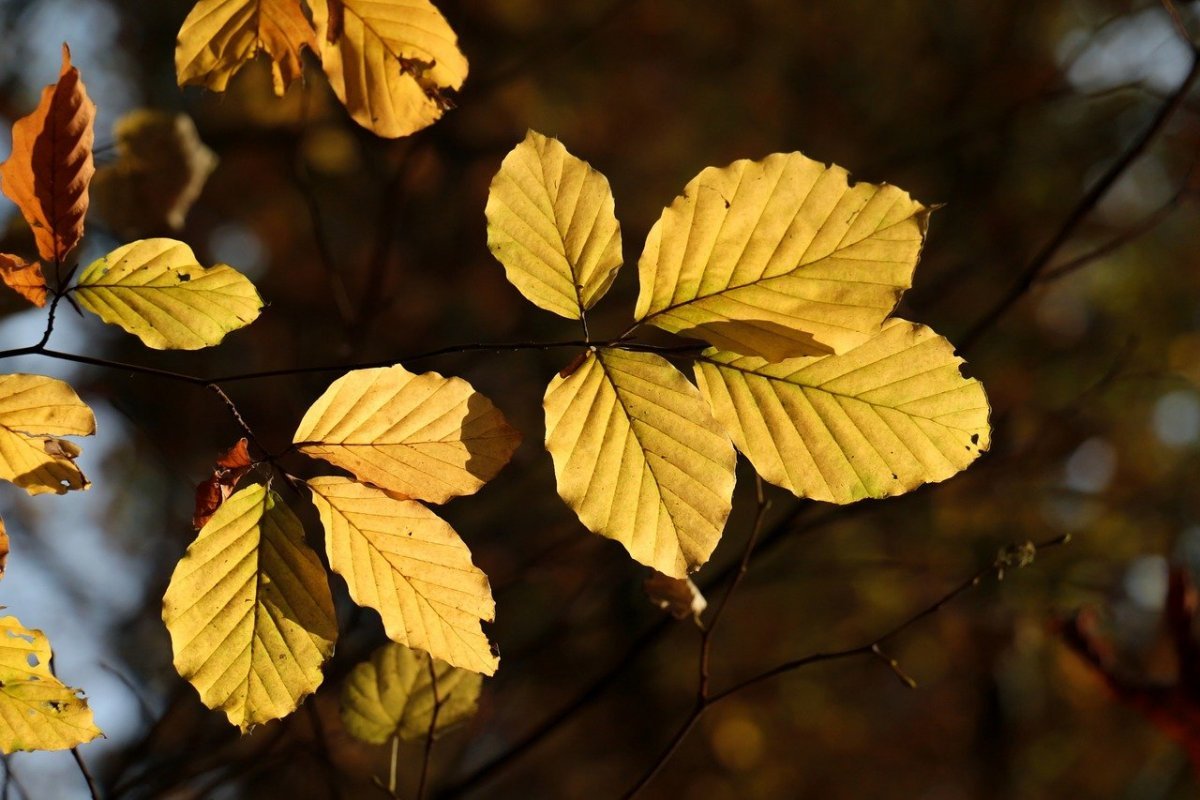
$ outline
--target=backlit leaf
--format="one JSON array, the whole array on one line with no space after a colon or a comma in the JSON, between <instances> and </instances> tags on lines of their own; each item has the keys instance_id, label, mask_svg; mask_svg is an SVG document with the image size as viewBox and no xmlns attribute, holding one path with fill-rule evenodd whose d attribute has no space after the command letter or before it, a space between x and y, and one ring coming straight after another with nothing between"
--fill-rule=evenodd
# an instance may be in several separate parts
<instances>
[{"instance_id":1,"label":"backlit leaf","mask_svg":"<svg viewBox=\"0 0 1200 800\"><path fill-rule=\"evenodd\" d=\"M187 115L144 109L138 109L120 117L114 125L117 158L115 162L98 168L91 185L94 212L111 228L127 240L177 232L182 229L188 212L199 196L209 176L217 166L217 156L200 139L194 123Z\"/></svg>"},{"instance_id":2,"label":"backlit leaf","mask_svg":"<svg viewBox=\"0 0 1200 800\"><path fill-rule=\"evenodd\" d=\"M395 499L378 489L337 477L312 478L309 484L326 533L326 548L331 567L345 579L354 602L380 612L387 635L396 642L428 652L452 666L493 675L499 661L481 628L480 620L494 619L494 604L487 576L473 565L469 549L452 527L418 501Z\"/></svg>"},{"instance_id":3,"label":"backlit leaf","mask_svg":"<svg viewBox=\"0 0 1200 800\"><path fill-rule=\"evenodd\" d=\"M620 227L615 217L613 196L606 177L585 162L571 155L561 143L530 130L524 141L509 153L492 181L486 209L489 249L505 268L508 279L535 305L568 318L578 318L604 295L613 281L622 262Z\"/></svg>"},{"instance_id":4,"label":"backlit leaf","mask_svg":"<svg viewBox=\"0 0 1200 800\"><path fill-rule=\"evenodd\" d=\"M199 0L185 20L177 38L175 60L179 86L198 84L218 92L224 91L231 76L261 51L271 59L276 94L282 95L289 84L303 75L302 51L305 46L317 51L314 31L298 0Z\"/></svg>"},{"instance_id":5,"label":"backlit leaf","mask_svg":"<svg viewBox=\"0 0 1200 800\"><path fill-rule=\"evenodd\" d=\"M233 492L237 485L250 469L253 463L248 451L248 443L246 438L241 438L239 442L218 457L213 473L209 478L198 485L196 490L193 517L193 527L198 530L204 526L220 506Z\"/></svg>"},{"instance_id":6,"label":"backlit leaf","mask_svg":"<svg viewBox=\"0 0 1200 800\"><path fill-rule=\"evenodd\" d=\"M476 713L483 678L477 673L459 669L434 659L433 667L436 678L436 696L433 676L430 671L430 657L393 642L378 648L368 660L356 665L344 683L341 700L341 716L346 729L354 737L371 744L382 744L394 736L407 741L421 740L428 736L436 705L437 711L435 734L455 725Z\"/></svg>"},{"instance_id":7,"label":"backlit leaf","mask_svg":"<svg viewBox=\"0 0 1200 800\"><path fill-rule=\"evenodd\" d=\"M583 364L567 377L555 376L545 394L546 446L553 458L559 493L588 529L622 543L636 560L674 578L682 578L706 562L718 542L731 508L736 453L694 386L665 359L650 353L605 350L589 353Z\"/></svg>"},{"instance_id":8,"label":"backlit leaf","mask_svg":"<svg viewBox=\"0 0 1200 800\"><path fill-rule=\"evenodd\" d=\"M95 433L95 417L68 384L56 379L34 375L0 375L0 479L11 481L31 494L51 492L61 494L73 489L85 489L90 485L74 462L79 449L57 436L86 436Z\"/></svg>"},{"instance_id":9,"label":"backlit leaf","mask_svg":"<svg viewBox=\"0 0 1200 800\"><path fill-rule=\"evenodd\" d=\"M306 413L293 439L302 451L350 471L360 479L403 496L438 503L475 492L500 471L518 445L521 437L489 400L461 378L446 378L434 372L414 374L398 366L353 371L334 382Z\"/></svg>"},{"instance_id":10,"label":"backlit leaf","mask_svg":"<svg viewBox=\"0 0 1200 800\"><path fill-rule=\"evenodd\" d=\"M40 263L27 261L15 255L0 254L0 281L39 308L45 306L47 297L47 287Z\"/></svg>"},{"instance_id":11,"label":"backlit leaf","mask_svg":"<svg viewBox=\"0 0 1200 800\"><path fill-rule=\"evenodd\" d=\"M138 336L146 346L156 349L193 350L219 344L227 333L245 326L257 318L263 303L252 283L230 266L219 264L209 268L201 267L188 245L171 239L158 238L137 241L118 248L90 265L81 275L74 296L78 303L104 320Z\"/></svg>"},{"instance_id":12,"label":"backlit leaf","mask_svg":"<svg viewBox=\"0 0 1200 800\"><path fill-rule=\"evenodd\" d=\"M849 185L847 171L793 153L772 155L759 162L740 160L725 168L707 168L691 181L652 228L639 263L641 289L634 318L672 332L704 339L724 350L776 360L792 356L843 352L864 340L894 309L903 291L910 286L927 227L928 210L895 186L863 184Z\"/></svg>"},{"instance_id":13,"label":"backlit leaf","mask_svg":"<svg viewBox=\"0 0 1200 800\"><path fill-rule=\"evenodd\" d=\"M411 134L435 122L450 105L445 92L460 89L467 76L469 64L457 46L457 36L438 9L428 0L310 0L323 66L334 92L357 122L380 137L395 138Z\"/></svg>"},{"instance_id":14,"label":"backlit leaf","mask_svg":"<svg viewBox=\"0 0 1200 800\"><path fill-rule=\"evenodd\" d=\"M10 550L10 541L3 518L0 518L0 579L4 576L7 564L7 560Z\"/></svg>"},{"instance_id":15,"label":"backlit leaf","mask_svg":"<svg viewBox=\"0 0 1200 800\"><path fill-rule=\"evenodd\" d=\"M58 83L45 87L37 110L13 124L11 156L0 167L0 188L16 204L33 230L39 253L48 261L62 261L83 236L84 220L88 206L88 184L94 172L93 153L95 106L89 99L77 69L71 66L69 49L64 44L62 68Z\"/></svg>"},{"instance_id":16,"label":"backlit leaf","mask_svg":"<svg viewBox=\"0 0 1200 800\"><path fill-rule=\"evenodd\" d=\"M300 522L274 492L257 483L233 494L209 520L176 567L163 600L163 618L171 637L176 670L197 689L206 707L223 710L231 722L244 730L289 714L322 683L322 664L332 655L337 629L327 576L316 553L306 545Z\"/></svg>"},{"instance_id":17,"label":"backlit leaf","mask_svg":"<svg viewBox=\"0 0 1200 800\"><path fill-rule=\"evenodd\" d=\"M698 381L717 418L763 478L802 497L844 504L868 497L877 498L901 494L925 483L943 481L970 465L990 445L989 406L980 382L963 377L952 345L927 327L893 318L869 341L840 356L796 358L778 363L712 350L705 351L695 365Z\"/></svg>"},{"instance_id":18,"label":"backlit leaf","mask_svg":"<svg viewBox=\"0 0 1200 800\"><path fill-rule=\"evenodd\" d=\"M15 616L0 617L0 752L7 754L18 751L41 750L65 750L90 741L103 735L94 722L92 712L79 690L65 685L50 672L51 649L48 640L40 630L24 628Z\"/></svg>"}]
</instances>

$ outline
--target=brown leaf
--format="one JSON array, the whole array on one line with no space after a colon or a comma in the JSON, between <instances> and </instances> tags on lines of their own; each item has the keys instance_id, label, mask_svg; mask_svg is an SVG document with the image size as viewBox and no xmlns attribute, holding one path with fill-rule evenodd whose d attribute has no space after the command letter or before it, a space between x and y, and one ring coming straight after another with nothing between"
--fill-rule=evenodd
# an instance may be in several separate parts
<instances>
[{"instance_id":1,"label":"brown leaf","mask_svg":"<svg viewBox=\"0 0 1200 800\"><path fill-rule=\"evenodd\" d=\"M332 45L337 43L343 34L344 26L344 14L345 10L343 0L329 0L328 5L328 20L326 34L326 39L328 43Z\"/></svg>"},{"instance_id":2,"label":"brown leaf","mask_svg":"<svg viewBox=\"0 0 1200 800\"><path fill-rule=\"evenodd\" d=\"M243 437L233 446L217 457L215 469L212 476L197 486L195 494L195 504L193 516L193 526L197 529L203 528L208 521L231 495L239 482L251 468L253 462L248 450L248 441Z\"/></svg>"},{"instance_id":3,"label":"brown leaf","mask_svg":"<svg viewBox=\"0 0 1200 800\"><path fill-rule=\"evenodd\" d=\"M691 616L699 626L701 617L707 606L707 601L691 578L677 579L656 571L645 580L643 586L648 597L655 605L671 614L675 619L682 620Z\"/></svg>"},{"instance_id":4,"label":"brown leaf","mask_svg":"<svg viewBox=\"0 0 1200 800\"><path fill-rule=\"evenodd\" d=\"M138 109L123 116L113 125L118 159L98 169L91 187L96 213L115 231L127 239L147 238L177 233L182 229L188 212L199 197L208 178L218 164L217 156L201 140L192 119L186 115L143 109Z\"/></svg>"},{"instance_id":5,"label":"brown leaf","mask_svg":"<svg viewBox=\"0 0 1200 800\"><path fill-rule=\"evenodd\" d=\"M88 186L94 172L93 153L95 106L88 97L78 70L71 66L69 49L64 43L62 72L57 83L46 87L36 111L14 123L12 135L12 156L0 166L1 190L17 204L34 233L39 253L45 260L61 262L83 236L84 220L88 206Z\"/></svg>"},{"instance_id":6,"label":"brown leaf","mask_svg":"<svg viewBox=\"0 0 1200 800\"><path fill-rule=\"evenodd\" d=\"M40 263L27 261L19 256L7 254L0 254L0 280L20 295L39 308L45 306L47 297L47 288Z\"/></svg>"}]
</instances>

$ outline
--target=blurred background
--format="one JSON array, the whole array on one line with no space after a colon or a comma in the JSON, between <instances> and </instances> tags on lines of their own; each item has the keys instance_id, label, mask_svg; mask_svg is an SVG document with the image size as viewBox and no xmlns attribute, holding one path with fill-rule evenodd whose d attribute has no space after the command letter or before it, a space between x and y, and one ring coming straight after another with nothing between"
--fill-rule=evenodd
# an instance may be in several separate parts
<instances>
[{"instance_id":1,"label":"blurred background","mask_svg":"<svg viewBox=\"0 0 1200 800\"><path fill-rule=\"evenodd\" d=\"M61 349L205 375L396 358L456 343L575 339L576 326L524 302L487 251L483 208L491 175L529 127L557 138L610 177L623 230L626 266L590 321L594 336L618 335L631 320L641 242L662 209L702 167L789 150L847 167L857 179L897 184L937 210L916 282L899 311L958 342L1001 296L1184 80L1193 56L1158 0L948 3L937 0L439 0L472 66L458 106L434 127L403 141L376 140L349 120L311 59L306 80L276 100L265 62L246 67L223 96L176 88L172 52L187 0L0 0L0 156L8 155L10 123L33 109L42 86L55 80L65 40L97 106L97 163L116 166L115 120L138 107L187 114L219 160L179 234L205 262L226 261L253 277L269 305L258 322L211 351L166 355L64 307L51 344ZM1123 682L1165 688L1187 679L1162 621L1170 567L1200 569L1200 237L1193 166L1200 149L1200 92L1194 93L1084 220L1035 286L964 354L994 401L993 451L956 479L897 499L834 510L769 489L768 537L714 639L713 682L717 690L791 658L870 642L990 563L1002 546L1070 534L1073 541L964 595L886 645L918 687L914 691L871 657L814 665L760 684L711 709L641 796L659 798L1186 798L1200 786L1184 748L1063 641L1073 613L1089 608ZM240 434L215 396L196 387L62 362L8 359L0 367L67 377L98 413L99 435L83 443L89 493L32 498L0 485L0 508L14 542L0 604L50 637L60 677L86 690L106 738L80 750L110 798L379 797L391 753L350 740L337 717L341 677L384 639L375 613L355 611L333 577L343 635L321 691L294 716L240 737L175 674L159 605L169 574L191 540L192 491ZM654 760L693 705L698 631L650 605L641 589L646 572L613 543L587 533L557 497L542 439L541 398L547 380L572 357L561 351L455 355L410 364L464 377L490 395L526 437L512 464L480 493L443 509L493 582L502 670L485 684L479 715L436 744L431 797L617 798ZM229 392L267 446L283 450L302 413L338 372L231 383ZM88 796L69 753L21 753L7 759L4 797ZM82 264L132 238L166 232L165 211L117 198L93 209ZM739 558L754 515L753 478L743 462L733 518L701 585ZM36 342L45 316L0 296L0 350ZM30 252L25 225L0 202L3 252ZM400 751L401 796L412 796L423 748L407 744ZM1200 32L1200 3L1178 4L1181 22ZM315 542L318 529L308 504L289 494ZM544 724L581 697L580 709Z\"/></svg>"}]
</instances>

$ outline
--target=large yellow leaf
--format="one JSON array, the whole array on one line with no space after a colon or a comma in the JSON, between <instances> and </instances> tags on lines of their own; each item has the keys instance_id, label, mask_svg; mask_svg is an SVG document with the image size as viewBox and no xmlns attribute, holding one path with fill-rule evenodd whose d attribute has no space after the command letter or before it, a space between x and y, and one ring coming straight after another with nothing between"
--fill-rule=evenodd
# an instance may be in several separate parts
<instances>
[{"instance_id":1,"label":"large yellow leaf","mask_svg":"<svg viewBox=\"0 0 1200 800\"><path fill-rule=\"evenodd\" d=\"M621 237L611 190L605 176L568 152L560 142L530 130L524 141L508 154L491 184L486 210L489 248L505 268L508 279L534 304L567 318L578 319L602 297L611 285L622 262Z\"/></svg>"},{"instance_id":2,"label":"large yellow leaf","mask_svg":"<svg viewBox=\"0 0 1200 800\"><path fill-rule=\"evenodd\" d=\"M789 356L841 353L865 339L894 309L903 291L910 286L927 227L928 210L895 186L862 184L849 185L847 171L793 153L772 155L759 162L740 160L725 168L707 168L691 181L652 228L639 263L641 289L634 317L669 331L704 339L719 348L778 361Z\"/></svg>"},{"instance_id":3,"label":"large yellow leaf","mask_svg":"<svg viewBox=\"0 0 1200 800\"><path fill-rule=\"evenodd\" d=\"M179 86L198 84L218 92L224 91L231 76L261 51L271 59L276 94L281 95L289 84L303 74L302 48L318 49L313 29L298 0L200 0L185 19L176 42L175 61Z\"/></svg>"},{"instance_id":4,"label":"large yellow leaf","mask_svg":"<svg viewBox=\"0 0 1200 800\"><path fill-rule=\"evenodd\" d=\"M83 236L85 218L89 202L88 189L94 170L93 154L95 106L89 98L78 70L71 65L69 48L63 44L62 67L58 82L44 88L37 110L13 124L11 156L0 166L0 189L17 204L33 231L39 252L44 260L62 262Z\"/></svg>"},{"instance_id":5,"label":"large yellow leaf","mask_svg":"<svg viewBox=\"0 0 1200 800\"><path fill-rule=\"evenodd\" d=\"M720 537L731 508L736 453L694 386L663 358L649 353L603 350L589 353L581 366L566 378L557 375L545 392L546 446L553 458L559 493L588 529L622 543L634 559L672 577L682 578L708 560Z\"/></svg>"},{"instance_id":6,"label":"large yellow leaf","mask_svg":"<svg viewBox=\"0 0 1200 800\"><path fill-rule=\"evenodd\" d=\"M344 683L341 701L341 714L346 730L358 739L371 744L382 744L394 736L411 741L428 737L436 704L437 710L435 734L472 716L476 711L483 678L479 674L455 668L435 659L433 663L436 676L436 700L434 694L434 682L430 672L430 657L393 642L376 649L369 660L356 665Z\"/></svg>"},{"instance_id":7,"label":"large yellow leaf","mask_svg":"<svg viewBox=\"0 0 1200 800\"><path fill-rule=\"evenodd\" d=\"M92 712L79 690L64 684L50 672L51 649L48 640L40 630L24 628L15 616L0 617L0 752L7 754L17 751L34 750L65 750L90 741L103 735L94 722Z\"/></svg>"},{"instance_id":8,"label":"large yellow leaf","mask_svg":"<svg viewBox=\"0 0 1200 800\"><path fill-rule=\"evenodd\" d=\"M398 366L352 371L333 383L305 414L293 439L301 451L348 470L360 479L403 496L438 503L475 492L500 471L520 442L520 435L488 399L461 378L446 378L434 372L414 374Z\"/></svg>"},{"instance_id":9,"label":"large yellow leaf","mask_svg":"<svg viewBox=\"0 0 1200 800\"><path fill-rule=\"evenodd\" d=\"M435 122L449 105L444 92L459 89L467 77L468 62L457 46L457 36L438 9L428 0L310 0L324 69L332 87L355 121L381 137L394 138L408 135Z\"/></svg>"},{"instance_id":10,"label":"large yellow leaf","mask_svg":"<svg viewBox=\"0 0 1200 800\"><path fill-rule=\"evenodd\" d=\"M197 689L206 707L223 710L231 722L244 730L290 714L322 681L322 665L332 654L338 631L327 576L316 553L304 543L302 524L274 492L257 483L232 495L206 524L175 569L163 601L163 618L171 636L176 670Z\"/></svg>"},{"instance_id":11,"label":"large yellow leaf","mask_svg":"<svg viewBox=\"0 0 1200 800\"><path fill-rule=\"evenodd\" d=\"M840 356L797 358L778 363L712 350L702 353L695 366L700 387L719 420L762 477L803 497L838 503L902 494L924 483L943 481L970 465L990 444L989 408L982 384L959 373L962 359L956 356L950 343L925 326L893 318L868 342Z\"/></svg>"},{"instance_id":12,"label":"large yellow leaf","mask_svg":"<svg viewBox=\"0 0 1200 800\"><path fill-rule=\"evenodd\" d=\"M387 636L396 642L428 652L454 666L493 675L499 661L481 628L480 620L494 619L494 604L487 576L473 565L468 547L450 526L418 501L395 499L379 489L337 477L323 477L308 481L326 533L326 548L331 567L345 579L352 598L359 604L376 609L381 615Z\"/></svg>"},{"instance_id":13,"label":"large yellow leaf","mask_svg":"<svg viewBox=\"0 0 1200 800\"><path fill-rule=\"evenodd\" d=\"M146 346L156 349L199 349L220 343L227 333L245 326L258 317L263 302L251 282L230 266L219 264L209 268L201 267L188 245L171 239L157 238L136 241L118 248L90 265L81 275L74 295L81 306L95 313L106 322L114 324L139 337Z\"/></svg>"},{"instance_id":14,"label":"large yellow leaf","mask_svg":"<svg viewBox=\"0 0 1200 800\"><path fill-rule=\"evenodd\" d=\"M95 433L95 420L91 411L68 384L52 378L34 375L0 375L0 479L11 481L31 494L51 492L61 494L73 489L86 489L90 484L73 461L80 451L74 444L56 437L68 435L85 436Z\"/></svg>"}]
</instances>

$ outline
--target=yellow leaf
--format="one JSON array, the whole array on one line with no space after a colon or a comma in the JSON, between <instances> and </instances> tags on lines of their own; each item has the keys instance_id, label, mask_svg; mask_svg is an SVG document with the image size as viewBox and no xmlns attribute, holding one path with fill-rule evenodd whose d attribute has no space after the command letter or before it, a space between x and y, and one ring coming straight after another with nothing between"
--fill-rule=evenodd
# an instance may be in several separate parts
<instances>
[{"instance_id":1,"label":"yellow leaf","mask_svg":"<svg viewBox=\"0 0 1200 800\"><path fill-rule=\"evenodd\" d=\"M410 741L426 739L432 724L435 705L437 709L435 734L468 718L476 712L483 679L479 674L455 668L441 661L432 660L436 676L436 697L433 677L430 671L430 657L393 642L376 649L369 660L355 666L343 685L341 704L341 716L346 729L354 737L371 744L382 744L394 736Z\"/></svg>"},{"instance_id":2,"label":"yellow leaf","mask_svg":"<svg viewBox=\"0 0 1200 800\"><path fill-rule=\"evenodd\" d=\"M652 228L639 263L641 289L634 318L672 332L704 339L719 348L774 361L793 356L843 352L864 340L894 309L903 291L910 286L927 227L928 210L897 187L861 183L849 186L847 171L793 153L772 155L759 162L740 160L725 168L707 168L691 181Z\"/></svg>"},{"instance_id":3,"label":"yellow leaf","mask_svg":"<svg viewBox=\"0 0 1200 800\"><path fill-rule=\"evenodd\" d=\"M0 479L11 481L31 494L51 492L61 494L73 489L85 489L90 485L72 459L80 452L73 445L55 437L67 435L86 436L95 433L95 417L69 385L59 380L37 375L12 374L0 376Z\"/></svg>"},{"instance_id":4,"label":"yellow leaf","mask_svg":"<svg viewBox=\"0 0 1200 800\"><path fill-rule=\"evenodd\" d=\"M64 750L83 744L103 735L94 722L92 712L79 691L64 684L50 672L51 650L48 640L40 630L24 628L15 616L0 617L0 752L7 754L17 751L38 750Z\"/></svg>"},{"instance_id":5,"label":"yellow leaf","mask_svg":"<svg viewBox=\"0 0 1200 800\"><path fill-rule=\"evenodd\" d=\"M428 652L454 666L491 675L499 662L479 623L494 619L494 604L486 575L473 565L468 547L450 526L418 501L396 499L377 489L338 476L310 479L309 485L326 534L326 548L331 567L345 579L353 600L380 612L387 635L396 642Z\"/></svg>"},{"instance_id":6,"label":"yellow leaf","mask_svg":"<svg viewBox=\"0 0 1200 800\"><path fill-rule=\"evenodd\" d=\"M139 337L146 346L156 349L193 350L219 344L227 333L245 326L257 318L262 307L262 301L252 283L230 266L219 264L210 268L201 267L187 244L170 239L159 238L135 241L119 248L91 264L80 276L74 296L81 306L96 314L103 320Z\"/></svg>"},{"instance_id":7,"label":"yellow leaf","mask_svg":"<svg viewBox=\"0 0 1200 800\"><path fill-rule=\"evenodd\" d=\"M310 0L323 66L334 92L357 122L380 137L393 138L409 135L435 122L450 105L444 93L460 88L468 75L468 62L457 46L457 36L438 9L428 0Z\"/></svg>"},{"instance_id":8,"label":"yellow leaf","mask_svg":"<svg viewBox=\"0 0 1200 800\"><path fill-rule=\"evenodd\" d=\"M88 204L88 186L94 171L93 151L95 107L88 96L78 70L71 65L69 48L63 44L62 70L58 82L44 88L37 110L13 124L11 156L0 167L3 193L17 204L34 233L39 253L48 261L62 262L82 237Z\"/></svg>"},{"instance_id":9,"label":"yellow leaf","mask_svg":"<svg viewBox=\"0 0 1200 800\"><path fill-rule=\"evenodd\" d=\"M186 216L218 162L216 155L200 139L193 120L186 115L143 109L138 109L122 116L114 124L117 158L115 162L98 169L92 183L94 210L109 226L128 240L182 229Z\"/></svg>"},{"instance_id":10,"label":"yellow leaf","mask_svg":"<svg viewBox=\"0 0 1200 800\"><path fill-rule=\"evenodd\" d=\"M756 358L709 350L702 354L695 367L699 385L719 420L762 477L803 497L844 504L868 497L877 498L901 494L925 483L943 481L970 465L990 445L989 408L983 385L960 374L961 361L950 343L925 326L893 318L869 341L840 356L798 358L772 364Z\"/></svg>"},{"instance_id":11,"label":"yellow leaf","mask_svg":"<svg viewBox=\"0 0 1200 800\"><path fill-rule=\"evenodd\" d=\"M555 376L545 394L546 446L553 459L559 493L589 530L620 542L636 560L672 577L682 578L706 562L718 542L731 508L736 453L693 385L663 358L647 353L606 350L589 353L582 366L567 377Z\"/></svg>"},{"instance_id":12,"label":"yellow leaf","mask_svg":"<svg viewBox=\"0 0 1200 800\"><path fill-rule=\"evenodd\" d=\"M171 636L176 670L197 689L206 707L223 710L231 722L244 730L287 715L322 683L322 664L332 655L338 630L326 574L316 553L305 544L301 523L274 492L257 483L232 495L206 524L175 569L163 601L163 619Z\"/></svg>"},{"instance_id":13,"label":"yellow leaf","mask_svg":"<svg viewBox=\"0 0 1200 800\"><path fill-rule=\"evenodd\" d=\"M29 262L18 256L0 253L0 280L31 303L40 308L46 305L47 287L41 267L38 262Z\"/></svg>"},{"instance_id":14,"label":"yellow leaf","mask_svg":"<svg viewBox=\"0 0 1200 800\"><path fill-rule=\"evenodd\" d=\"M489 400L461 378L446 378L434 372L414 374L398 366L353 371L334 382L306 413L293 439L301 451L348 470L360 479L403 496L438 503L475 492L500 471L520 442L520 434L512 428Z\"/></svg>"},{"instance_id":15,"label":"yellow leaf","mask_svg":"<svg viewBox=\"0 0 1200 800\"><path fill-rule=\"evenodd\" d=\"M281 96L289 84L303 74L302 49L307 46L315 52L317 47L313 28L297 0L200 0L186 18L177 38L175 60L179 86L198 84L218 92L224 91L231 76L261 51L271 58L275 92Z\"/></svg>"},{"instance_id":16,"label":"yellow leaf","mask_svg":"<svg viewBox=\"0 0 1200 800\"><path fill-rule=\"evenodd\" d=\"M568 152L560 142L530 130L524 141L508 154L491 184L486 210L489 248L505 269L509 281L535 305L568 318L577 319L607 292L622 262L621 237L611 190L605 176Z\"/></svg>"}]
</instances>

